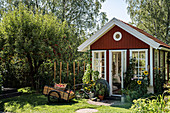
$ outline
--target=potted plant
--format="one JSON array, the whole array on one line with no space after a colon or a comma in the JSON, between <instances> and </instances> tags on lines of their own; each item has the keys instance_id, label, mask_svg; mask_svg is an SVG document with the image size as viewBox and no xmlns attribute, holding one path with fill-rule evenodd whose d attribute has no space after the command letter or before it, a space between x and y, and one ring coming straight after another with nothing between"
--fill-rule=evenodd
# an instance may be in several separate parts
<instances>
[{"instance_id":1,"label":"potted plant","mask_svg":"<svg viewBox=\"0 0 170 113\"><path fill-rule=\"evenodd\" d=\"M99 94L98 96L100 100L103 100L105 92L105 89L103 87L100 91L99 89L98 95Z\"/></svg>"}]
</instances>

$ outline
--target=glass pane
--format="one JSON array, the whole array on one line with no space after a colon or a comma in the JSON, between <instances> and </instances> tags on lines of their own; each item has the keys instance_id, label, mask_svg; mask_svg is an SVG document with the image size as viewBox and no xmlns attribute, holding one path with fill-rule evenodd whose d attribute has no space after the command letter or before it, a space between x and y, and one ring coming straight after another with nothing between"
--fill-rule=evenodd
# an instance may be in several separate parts
<instances>
[{"instance_id":1,"label":"glass pane","mask_svg":"<svg viewBox=\"0 0 170 113\"><path fill-rule=\"evenodd\" d=\"M134 73L136 75L138 75L138 68L135 68Z\"/></svg>"},{"instance_id":2,"label":"glass pane","mask_svg":"<svg viewBox=\"0 0 170 113\"><path fill-rule=\"evenodd\" d=\"M94 52L94 70L99 72L99 77L101 78L105 78L105 57L104 52Z\"/></svg>"},{"instance_id":3,"label":"glass pane","mask_svg":"<svg viewBox=\"0 0 170 113\"><path fill-rule=\"evenodd\" d=\"M139 63L140 68L141 67L145 67L145 60L140 60Z\"/></svg>"},{"instance_id":4,"label":"glass pane","mask_svg":"<svg viewBox=\"0 0 170 113\"><path fill-rule=\"evenodd\" d=\"M99 58L99 53L95 52L95 58Z\"/></svg>"},{"instance_id":5,"label":"glass pane","mask_svg":"<svg viewBox=\"0 0 170 113\"><path fill-rule=\"evenodd\" d=\"M138 58L135 62L135 66L138 67Z\"/></svg>"},{"instance_id":6,"label":"glass pane","mask_svg":"<svg viewBox=\"0 0 170 113\"><path fill-rule=\"evenodd\" d=\"M102 67L102 71L100 72L105 73L104 67Z\"/></svg>"},{"instance_id":7,"label":"glass pane","mask_svg":"<svg viewBox=\"0 0 170 113\"><path fill-rule=\"evenodd\" d=\"M133 59L134 58L138 58L138 51L133 51L132 54Z\"/></svg>"},{"instance_id":8,"label":"glass pane","mask_svg":"<svg viewBox=\"0 0 170 113\"><path fill-rule=\"evenodd\" d=\"M98 59L94 59L94 66L99 66L99 62Z\"/></svg>"},{"instance_id":9,"label":"glass pane","mask_svg":"<svg viewBox=\"0 0 170 113\"><path fill-rule=\"evenodd\" d=\"M167 61L167 56L168 58L167 54L168 56L168 52L165 52L165 80L168 80L167 71L167 64L168 66Z\"/></svg>"},{"instance_id":10,"label":"glass pane","mask_svg":"<svg viewBox=\"0 0 170 113\"><path fill-rule=\"evenodd\" d=\"M160 67L162 70L163 72L164 64L164 52L162 51L160 51Z\"/></svg>"},{"instance_id":11,"label":"glass pane","mask_svg":"<svg viewBox=\"0 0 170 113\"><path fill-rule=\"evenodd\" d=\"M145 51L140 51L139 54L139 58L145 59Z\"/></svg>"},{"instance_id":12,"label":"glass pane","mask_svg":"<svg viewBox=\"0 0 170 113\"><path fill-rule=\"evenodd\" d=\"M104 60L104 52L102 52L102 57Z\"/></svg>"},{"instance_id":13,"label":"glass pane","mask_svg":"<svg viewBox=\"0 0 170 113\"><path fill-rule=\"evenodd\" d=\"M105 78L105 74L103 73L101 76L101 78Z\"/></svg>"},{"instance_id":14,"label":"glass pane","mask_svg":"<svg viewBox=\"0 0 170 113\"><path fill-rule=\"evenodd\" d=\"M158 64L157 66L158 62L158 51L154 49L154 67L158 67Z\"/></svg>"}]
</instances>

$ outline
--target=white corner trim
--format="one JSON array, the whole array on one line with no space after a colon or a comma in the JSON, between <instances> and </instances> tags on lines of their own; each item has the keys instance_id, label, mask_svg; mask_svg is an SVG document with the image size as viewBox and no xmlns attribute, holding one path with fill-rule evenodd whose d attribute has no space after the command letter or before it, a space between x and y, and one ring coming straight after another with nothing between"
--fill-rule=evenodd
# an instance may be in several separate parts
<instances>
[{"instance_id":1,"label":"white corner trim","mask_svg":"<svg viewBox=\"0 0 170 113\"><path fill-rule=\"evenodd\" d=\"M92 36L83 43L78 47L78 51L85 51L84 49L88 46L92 44L98 39L101 37L112 28L116 25L123 29L129 33L136 37L147 44L156 49L159 49L157 48L161 45L160 44L146 36L138 31L127 25L119 20L115 18L114 18L110 21L103 27L99 30Z\"/></svg>"},{"instance_id":2,"label":"white corner trim","mask_svg":"<svg viewBox=\"0 0 170 113\"><path fill-rule=\"evenodd\" d=\"M111 76L112 70L111 71L112 66L112 62L111 64L112 60L112 53L111 55L112 51L109 51L109 81L110 91L109 96L113 95L112 94L112 74Z\"/></svg>"},{"instance_id":3,"label":"white corner trim","mask_svg":"<svg viewBox=\"0 0 170 113\"><path fill-rule=\"evenodd\" d=\"M150 86L153 86L153 49L150 45Z\"/></svg>"}]
</instances>

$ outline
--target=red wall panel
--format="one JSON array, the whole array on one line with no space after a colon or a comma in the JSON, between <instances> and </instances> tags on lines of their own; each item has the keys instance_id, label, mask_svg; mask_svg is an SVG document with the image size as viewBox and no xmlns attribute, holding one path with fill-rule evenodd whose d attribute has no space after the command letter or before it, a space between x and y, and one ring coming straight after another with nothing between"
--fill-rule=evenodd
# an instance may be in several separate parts
<instances>
[{"instance_id":1,"label":"red wall panel","mask_svg":"<svg viewBox=\"0 0 170 113\"><path fill-rule=\"evenodd\" d=\"M129 33L117 26L114 26L111 30L106 33L102 37L92 44L90 48L93 50L94 49L130 49L141 48L141 49L145 48L149 48L149 45L148 45L142 41L138 39ZM113 35L116 31L117 33L117 31L122 33L122 38L120 41L116 41L113 39Z\"/></svg>"}]
</instances>

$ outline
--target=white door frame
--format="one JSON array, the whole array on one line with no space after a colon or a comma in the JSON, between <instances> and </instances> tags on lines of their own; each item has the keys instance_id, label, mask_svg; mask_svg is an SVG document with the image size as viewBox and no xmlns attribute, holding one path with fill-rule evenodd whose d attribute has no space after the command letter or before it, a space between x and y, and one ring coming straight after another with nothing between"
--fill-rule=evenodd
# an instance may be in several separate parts
<instances>
[{"instance_id":1,"label":"white door frame","mask_svg":"<svg viewBox=\"0 0 170 113\"><path fill-rule=\"evenodd\" d=\"M115 52L121 52L121 79L122 77L121 84L121 88L123 89L124 88L123 79L123 73L126 72L126 67L127 63L126 60L127 58L126 59L127 55L126 52L127 54L127 50L109 50L109 78L110 92L110 97L111 95L118 96L122 96L120 95L116 95L112 94L112 53ZM123 61L123 57L124 59L125 61ZM125 62L125 64L123 63Z\"/></svg>"}]
</instances>

